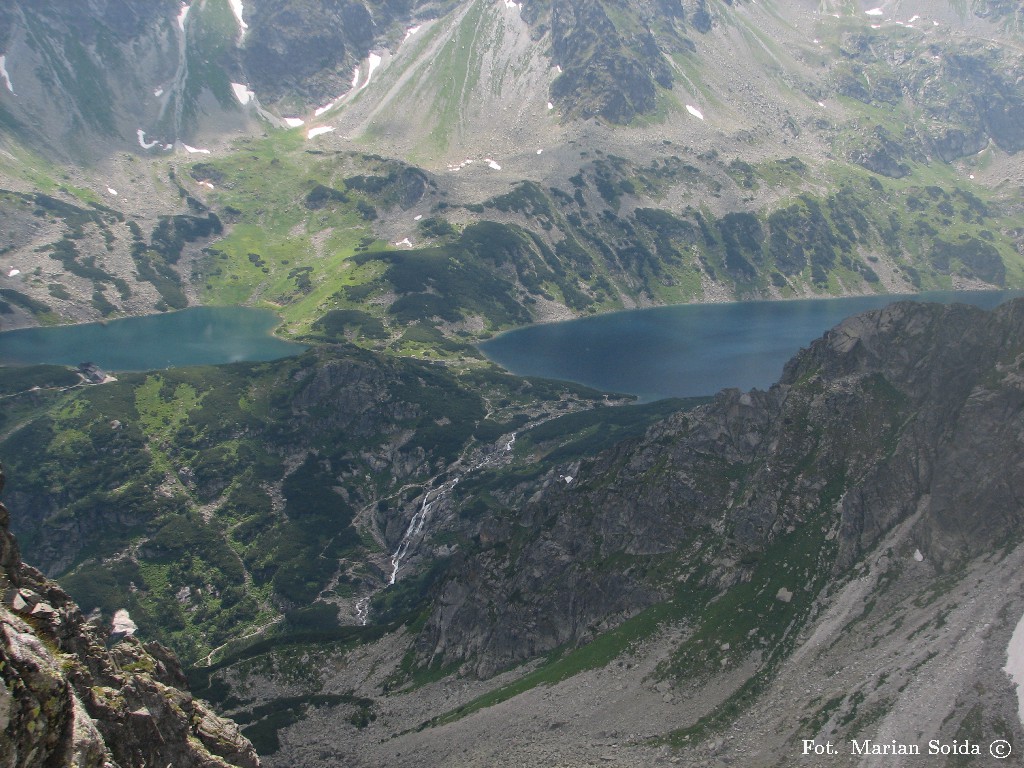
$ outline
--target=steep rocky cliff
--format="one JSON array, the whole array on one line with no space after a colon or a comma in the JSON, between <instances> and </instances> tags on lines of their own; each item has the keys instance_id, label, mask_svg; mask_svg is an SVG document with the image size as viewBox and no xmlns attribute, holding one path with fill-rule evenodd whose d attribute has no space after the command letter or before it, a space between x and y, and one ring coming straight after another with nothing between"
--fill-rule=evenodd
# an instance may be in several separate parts
<instances>
[{"instance_id":1,"label":"steep rocky cliff","mask_svg":"<svg viewBox=\"0 0 1024 768\"><path fill-rule=\"evenodd\" d=\"M781 382L766 392L726 390L706 407L676 415L651 428L645 436L549 478L541 492L534 487L503 494L504 508L467 523L479 549L451 571L418 648L435 663L469 662L469 668L483 675L554 649L579 644L651 604L669 599L679 581L718 595L749 580L761 564L788 546L784 561L807 563L788 589L812 600L825 583L841 576L891 528L925 506L910 535L917 546L937 567L949 570L1019 534L1024 513L1014 489L1022 488L1021 407L1024 402L1024 301L1017 300L989 314L975 308L904 303L848 320L789 363Z\"/></svg>"},{"instance_id":2,"label":"steep rocky cliff","mask_svg":"<svg viewBox=\"0 0 1024 768\"><path fill-rule=\"evenodd\" d=\"M532 466L503 466L466 476L433 499L429 529L396 583L378 593L369 610L370 624L347 636L351 643L254 648L199 672L196 682L260 740L267 765L326 767L345 759L357 765L614 765L623 766L793 765L807 740L846 746L854 738L918 745L1022 743L1013 683L1003 670L1024 605L1021 489L1024 469L1024 298L994 310L906 303L849 319L798 355L768 392L727 390L702 407L673 412L606 451L573 451L562 420L518 432L517 448L537 452L546 439L561 446ZM821 765L859 766L874 764L847 749ZM283 701L292 709L287 720L273 715Z\"/></svg>"},{"instance_id":3,"label":"steep rocky cliff","mask_svg":"<svg viewBox=\"0 0 1024 768\"><path fill-rule=\"evenodd\" d=\"M257 768L259 761L250 743L242 737L234 724L219 717L187 692L183 672L172 652L156 643L143 644L134 637L131 622L123 621L112 633L85 617L69 596L35 569L23 563L8 527L8 511L0 504L0 587L4 595L0 613L0 765L14 767L52 766L119 768L172 765L176 768Z\"/></svg>"}]
</instances>

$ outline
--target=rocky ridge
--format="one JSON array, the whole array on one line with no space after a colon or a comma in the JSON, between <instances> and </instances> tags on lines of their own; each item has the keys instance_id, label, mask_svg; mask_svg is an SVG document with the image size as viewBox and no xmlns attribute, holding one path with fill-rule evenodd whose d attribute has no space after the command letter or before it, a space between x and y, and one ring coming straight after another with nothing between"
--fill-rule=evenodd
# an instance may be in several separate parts
<instances>
[{"instance_id":1,"label":"rocky ridge","mask_svg":"<svg viewBox=\"0 0 1024 768\"><path fill-rule=\"evenodd\" d=\"M246 722L272 728L262 713L277 698L306 703L301 716L275 731L267 765L322 767L335 763L479 766L503 761L525 766L605 764L620 766L789 766L799 758L804 740L840 744L841 755L806 765L874 765L846 749L851 738L919 744L1021 739L1012 683L1004 672L1010 635L1021 614L1021 508L1013 490L1021 486L1024 299L994 310L904 303L849 319L798 355L768 392L727 390L706 406L670 415L638 437L591 458L558 464L539 477L496 472L489 478L468 478L438 504L417 568L426 571L431 550L443 575L423 591L429 602L420 620L358 645L303 647L305 674L297 673L289 650L242 657L209 672L223 705ZM387 620L388 591L371 608L371 621ZM372 716L358 721L343 704L359 700ZM414 568L390 592L414 585Z\"/></svg>"},{"instance_id":2,"label":"rocky ridge","mask_svg":"<svg viewBox=\"0 0 1024 768\"><path fill-rule=\"evenodd\" d=\"M433 663L463 663L482 676L564 646L584 643L602 630L672 595L664 573L650 564L685 554L668 574L702 583L719 594L751 578L759 562L788 537L809 530L817 554L803 577L811 594L838 577L927 499L927 510L913 527L910 539L941 569L952 569L1020 534L1023 516L1013 490L1022 480L1019 422L1024 390L1020 369L1024 361L1024 301L1015 301L989 314L975 308L904 303L847 320L789 363L780 383L766 392L725 390L708 406L676 415L651 428L644 438L618 447L548 480L541 492L527 487L504 497L501 511L474 522L466 535L484 543L479 552L451 570L418 647Z\"/></svg>"},{"instance_id":3,"label":"rocky ridge","mask_svg":"<svg viewBox=\"0 0 1024 768\"><path fill-rule=\"evenodd\" d=\"M173 653L157 643L142 643L133 636L133 626L126 624L113 634L85 616L65 591L21 560L16 542L8 529L8 511L0 504L0 587L4 594L0 616L0 765L21 767L61 765L70 768L127 768L131 766L172 765L178 768L257 768L260 763L251 745L232 722L221 718L188 693L184 675Z\"/></svg>"}]
</instances>

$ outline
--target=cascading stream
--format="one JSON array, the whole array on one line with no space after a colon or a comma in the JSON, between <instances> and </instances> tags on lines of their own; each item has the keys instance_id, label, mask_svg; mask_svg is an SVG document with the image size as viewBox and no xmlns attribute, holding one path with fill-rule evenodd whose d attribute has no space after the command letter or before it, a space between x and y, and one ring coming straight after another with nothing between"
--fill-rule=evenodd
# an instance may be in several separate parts
<instances>
[{"instance_id":1,"label":"cascading stream","mask_svg":"<svg viewBox=\"0 0 1024 768\"><path fill-rule=\"evenodd\" d=\"M370 601L372 596L366 596L361 598L356 602L355 611L357 620L360 626L365 626L368 624L369 608Z\"/></svg>"},{"instance_id":2,"label":"cascading stream","mask_svg":"<svg viewBox=\"0 0 1024 768\"><path fill-rule=\"evenodd\" d=\"M395 584L402 560L406 557L415 539L421 535L426 525L431 508L439 500L458 483L458 478L446 482L440 487L432 498L429 490L425 495L420 508L413 517L399 545L391 559L392 571L388 584L390 586Z\"/></svg>"},{"instance_id":3,"label":"cascading stream","mask_svg":"<svg viewBox=\"0 0 1024 768\"><path fill-rule=\"evenodd\" d=\"M425 529L429 521L431 509L467 475L486 467L494 466L503 458L513 451L516 440L516 433L512 433L502 450L490 454L456 477L446 482L433 492L429 490L425 493L419 509L412 518L397 548L391 557L392 571L386 586L393 586L396 582L402 563L419 540L422 540ZM371 595L358 599L355 608L356 617L360 624L365 626L369 621Z\"/></svg>"}]
</instances>

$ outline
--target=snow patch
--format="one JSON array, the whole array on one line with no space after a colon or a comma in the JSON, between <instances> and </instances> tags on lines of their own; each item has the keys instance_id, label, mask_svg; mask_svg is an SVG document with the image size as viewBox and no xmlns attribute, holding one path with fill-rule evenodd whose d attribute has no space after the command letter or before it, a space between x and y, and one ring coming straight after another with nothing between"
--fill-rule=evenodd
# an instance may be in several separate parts
<instances>
[{"instance_id":1,"label":"snow patch","mask_svg":"<svg viewBox=\"0 0 1024 768\"><path fill-rule=\"evenodd\" d=\"M395 247L407 247L412 248L413 244L410 239L407 237L402 240L394 243Z\"/></svg>"},{"instance_id":2,"label":"snow patch","mask_svg":"<svg viewBox=\"0 0 1024 768\"><path fill-rule=\"evenodd\" d=\"M158 89L154 89L153 93L154 97L159 97L163 95L164 91L162 88L156 88Z\"/></svg>"},{"instance_id":3,"label":"snow patch","mask_svg":"<svg viewBox=\"0 0 1024 768\"><path fill-rule=\"evenodd\" d=\"M491 158L485 158L484 162L487 163L490 168L494 170L499 171L503 168Z\"/></svg>"},{"instance_id":4,"label":"snow patch","mask_svg":"<svg viewBox=\"0 0 1024 768\"><path fill-rule=\"evenodd\" d=\"M14 94L13 86L8 72L6 68L6 55L0 55L0 77L2 77L10 93Z\"/></svg>"},{"instance_id":5,"label":"snow patch","mask_svg":"<svg viewBox=\"0 0 1024 768\"><path fill-rule=\"evenodd\" d=\"M211 151L208 149L195 148L183 143L182 144L184 149L191 154L211 154Z\"/></svg>"},{"instance_id":6,"label":"snow patch","mask_svg":"<svg viewBox=\"0 0 1024 768\"><path fill-rule=\"evenodd\" d=\"M378 68L382 61L382 57L374 53L370 53L368 59L368 68L367 77L360 90L368 86L375 70Z\"/></svg>"},{"instance_id":7,"label":"snow patch","mask_svg":"<svg viewBox=\"0 0 1024 768\"><path fill-rule=\"evenodd\" d=\"M137 130L138 144L144 149L149 149L157 145L160 142L156 141L146 142L145 137L145 131L141 128Z\"/></svg>"},{"instance_id":8,"label":"snow patch","mask_svg":"<svg viewBox=\"0 0 1024 768\"><path fill-rule=\"evenodd\" d=\"M290 117L283 118L286 125L290 128L295 128L304 125L304 120L300 118Z\"/></svg>"},{"instance_id":9,"label":"snow patch","mask_svg":"<svg viewBox=\"0 0 1024 768\"><path fill-rule=\"evenodd\" d=\"M422 213L421 215L414 216L414 221L420 221L423 217Z\"/></svg>"},{"instance_id":10,"label":"snow patch","mask_svg":"<svg viewBox=\"0 0 1024 768\"><path fill-rule=\"evenodd\" d=\"M402 42L406 42L411 37L420 31L423 25L417 25L407 29L405 35Z\"/></svg>"},{"instance_id":11,"label":"snow patch","mask_svg":"<svg viewBox=\"0 0 1024 768\"><path fill-rule=\"evenodd\" d=\"M311 139L323 134L329 133L334 131L336 129L332 126L318 126L320 127L311 128L307 133L307 139Z\"/></svg>"},{"instance_id":12,"label":"snow patch","mask_svg":"<svg viewBox=\"0 0 1024 768\"><path fill-rule=\"evenodd\" d=\"M117 191L111 187L107 186L106 191L112 196L117 196Z\"/></svg>"},{"instance_id":13,"label":"snow patch","mask_svg":"<svg viewBox=\"0 0 1024 768\"><path fill-rule=\"evenodd\" d=\"M20 270L15 268L11 268L7 274L8 277L14 277L20 274Z\"/></svg>"},{"instance_id":14,"label":"snow patch","mask_svg":"<svg viewBox=\"0 0 1024 768\"><path fill-rule=\"evenodd\" d=\"M255 97L254 91L250 90L246 85L232 82L231 85L234 95L241 105L248 105Z\"/></svg>"},{"instance_id":15,"label":"snow patch","mask_svg":"<svg viewBox=\"0 0 1024 768\"><path fill-rule=\"evenodd\" d=\"M203 181L199 181L198 184L207 188L211 190L215 190L215 186L209 181L205 180Z\"/></svg>"},{"instance_id":16,"label":"snow patch","mask_svg":"<svg viewBox=\"0 0 1024 768\"><path fill-rule=\"evenodd\" d=\"M913 556L914 560L918 562L923 562L924 556L919 549L915 549Z\"/></svg>"},{"instance_id":17,"label":"snow patch","mask_svg":"<svg viewBox=\"0 0 1024 768\"><path fill-rule=\"evenodd\" d=\"M1012 680L1016 689L1018 704L1018 714L1020 721L1024 725L1024 616L1022 616L1013 633L1007 648L1007 663L1003 669Z\"/></svg>"},{"instance_id":18,"label":"snow patch","mask_svg":"<svg viewBox=\"0 0 1024 768\"><path fill-rule=\"evenodd\" d=\"M239 26L243 32L248 29L248 26L243 19L243 12L244 10L242 0L228 0L232 11L235 16Z\"/></svg>"},{"instance_id":19,"label":"snow patch","mask_svg":"<svg viewBox=\"0 0 1024 768\"><path fill-rule=\"evenodd\" d=\"M542 154L544 150L542 149L538 149L536 152L537 155L541 155Z\"/></svg>"},{"instance_id":20,"label":"snow patch","mask_svg":"<svg viewBox=\"0 0 1024 768\"><path fill-rule=\"evenodd\" d=\"M919 15L916 14L910 18L908 22L909 23L913 23L921 18Z\"/></svg>"},{"instance_id":21,"label":"snow patch","mask_svg":"<svg viewBox=\"0 0 1024 768\"><path fill-rule=\"evenodd\" d=\"M689 114L701 120L705 120L702 112L695 107L691 105L687 104L686 108Z\"/></svg>"},{"instance_id":22,"label":"snow patch","mask_svg":"<svg viewBox=\"0 0 1024 768\"><path fill-rule=\"evenodd\" d=\"M322 115L334 107L336 103L336 100L318 108L314 112L314 116L318 117Z\"/></svg>"},{"instance_id":23,"label":"snow patch","mask_svg":"<svg viewBox=\"0 0 1024 768\"><path fill-rule=\"evenodd\" d=\"M472 159L466 159L457 165L451 164L447 166L448 171L456 172L469 165L475 161Z\"/></svg>"},{"instance_id":24,"label":"snow patch","mask_svg":"<svg viewBox=\"0 0 1024 768\"><path fill-rule=\"evenodd\" d=\"M554 109L554 106L552 102L547 102L547 108L549 111Z\"/></svg>"},{"instance_id":25,"label":"snow patch","mask_svg":"<svg viewBox=\"0 0 1024 768\"><path fill-rule=\"evenodd\" d=\"M564 481L567 485L572 483L575 477L571 476L564 476Z\"/></svg>"},{"instance_id":26,"label":"snow patch","mask_svg":"<svg viewBox=\"0 0 1024 768\"><path fill-rule=\"evenodd\" d=\"M505 0L505 5L507 9L516 9L521 10L522 6L522 3L518 3L513 0Z\"/></svg>"},{"instance_id":27,"label":"snow patch","mask_svg":"<svg viewBox=\"0 0 1024 768\"><path fill-rule=\"evenodd\" d=\"M818 103L817 101L818 106L822 108L826 108L826 104L823 102L819 101Z\"/></svg>"},{"instance_id":28,"label":"snow patch","mask_svg":"<svg viewBox=\"0 0 1024 768\"><path fill-rule=\"evenodd\" d=\"M352 83L352 89L356 88L358 84L360 73L360 67L357 66L354 71Z\"/></svg>"},{"instance_id":29,"label":"snow patch","mask_svg":"<svg viewBox=\"0 0 1024 768\"><path fill-rule=\"evenodd\" d=\"M112 633L117 634L122 634L127 636L134 635L137 630L137 626L130 616L128 611L124 609L120 609L114 613L112 624Z\"/></svg>"},{"instance_id":30,"label":"snow patch","mask_svg":"<svg viewBox=\"0 0 1024 768\"><path fill-rule=\"evenodd\" d=\"M883 9L879 7L865 11L865 14L871 16L880 16L884 15Z\"/></svg>"},{"instance_id":31,"label":"snow patch","mask_svg":"<svg viewBox=\"0 0 1024 768\"><path fill-rule=\"evenodd\" d=\"M183 2L177 20L180 29L183 31L185 30L185 21L190 9L189 5Z\"/></svg>"}]
</instances>

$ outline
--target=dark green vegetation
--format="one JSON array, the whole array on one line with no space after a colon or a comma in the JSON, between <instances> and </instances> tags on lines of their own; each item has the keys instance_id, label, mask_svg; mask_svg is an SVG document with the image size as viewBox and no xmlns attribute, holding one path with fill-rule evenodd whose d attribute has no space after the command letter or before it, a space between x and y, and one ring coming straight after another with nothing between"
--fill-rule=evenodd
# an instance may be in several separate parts
<instances>
[{"instance_id":1,"label":"dark green vegetation","mask_svg":"<svg viewBox=\"0 0 1024 768\"><path fill-rule=\"evenodd\" d=\"M238 155L192 167L193 177L216 178L223 187L212 197L231 226L228 236L209 247L202 273L208 300L222 302L270 300L284 315L287 331L315 340L343 340L400 355L451 358L475 356L471 342L490 332L528 323L551 301L580 314L623 308L624 298L655 303L701 301L710 283L743 298L949 288L964 281L1000 286L1020 285L1024 275L1018 243L1022 231L1019 211L996 195L966 188L943 171L922 166L899 181L842 165L826 169L835 191L809 186L815 170L796 157L753 165L672 146L645 166L597 150L564 189L525 182L483 202L456 206L447 202L438 179L408 166L371 155L290 151L289 138L247 143ZM410 248L383 244L371 234L376 217L397 218L427 207L434 213L409 229ZM706 206L707 197L742 196L762 188L786 189L779 201L764 209L747 208L717 215ZM666 194L683 186L689 203L670 211L661 206Z\"/></svg>"},{"instance_id":2,"label":"dark green vegetation","mask_svg":"<svg viewBox=\"0 0 1024 768\"><path fill-rule=\"evenodd\" d=\"M943 185L883 182L869 173L842 172L834 193L797 192L809 168L796 158L755 167L738 161L710 166L694 157L704 170L674 154L641 167L611 155L591 162L572 180L573 196L555 188L545 191L528 181L481 207L520 214L532 231L545 231L563 270L576 277L576 292L561 290L564 302L577 310L602 308L613 300L612 286L657 301L701 300L703 275L745 297L772 295L793 296L809 291L835 295L853 287L868 291L883 290L877 268L881 263L895 273L888 283L915 289L951 287L953 276L1003 285L1012 272L1014 282L1022 275L1015 215L997 200L985 201L973 192ZM666 187L687 181L715 194L728 185L794 184L794 195L764 212L738 211L717 217L702 206L689 206L676 213L649 206L623 210L623 195L641 194L657 199ZM943 237L955 241L956 255L943 259Z\"/></svg>"},{"instance_id":3,"label":"dark green vegetation","mask_svg":"<svg viewBox=\"0 0 1024 768\"><path fill-rule=\"evenodd\" d=\"M373 700L350 695L316 695L308 697L300 697L276 699L271 703L256 707L251 713L236 713L232 719L243 727L242 732L252 743L259 754L270 754L275 752L281 747L277 735L278 731L301 720L308 707L337 707L348 704L353 709L347 719L357 727L365 727L378 716L372 711Z\"/></svg>"},{"instance_id":4,"label":"dark green vegetation","mask_svg":"<svg viewBox=\"0 0 1024 768\"><path fill-rule=\"evenodd\" d=\"M28 393L36 388L43 389L51 389L69 387L79 383L80 379L77 373L63 366L51 365L39 365L23 367L6 367L0 368L0 396L9 396L21 393Z\"/></svg>"},{"instance_id":5,"label":"dark green vegetation","mask_svg":"<svg viewBox=\"0 0 1024 768\"><path fill-rule=\"evenodd\" d=\"M483 366L457 376L436 365L385 359L350 346L324 347L290 360L124 375L119 383L77 389L64 395L44 391L21 403L0 447L9 476L8 497L19 512L13 523L24 549L34 561L62 579L86 610L128 608L145 631L170 643L189 661L284 614L324 598L330 615L287 614L286 627L306 631L310 624L338 627L337 608L329 602L375 587L380 579L367 562L386 548L383 532L393 519L396 529L416 495L404 489L427 483L482 438L496 440L487 427L487 402L497 418L516 425L526 422L525 406L563 408L598 395L581 387L516 379ZM69 380L61 368L37 367L0 375L5 392L57 386ZM112 562L101 560L119 552L125 554Z\"/></svg>"},{"instance_id":6,"label":"dark green vegetation","mask_svg":"<svg viewBox=\"0 0 1024 768\"><path fill-rule=\"evenodd\" d=\"M189 304L183 291L179 274L174 268L178 262L186 243L221 234L222 224L215 214L207 213L206 218L190 215L161 216L152 234L150 245L146 243L141 230L135 222L129 222L129 229L132 235L131 253L141 278L153 284L163 300L157 305L157 309L182 309ZM194 207L201 212L206 212L206 207L196 203Z\"/></svg>"}]
</instances>

